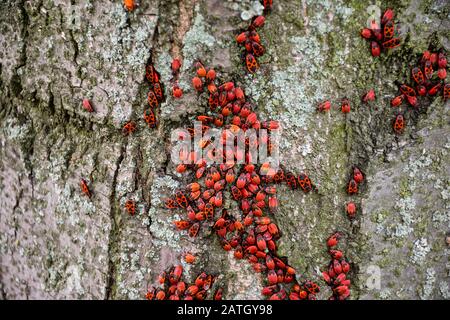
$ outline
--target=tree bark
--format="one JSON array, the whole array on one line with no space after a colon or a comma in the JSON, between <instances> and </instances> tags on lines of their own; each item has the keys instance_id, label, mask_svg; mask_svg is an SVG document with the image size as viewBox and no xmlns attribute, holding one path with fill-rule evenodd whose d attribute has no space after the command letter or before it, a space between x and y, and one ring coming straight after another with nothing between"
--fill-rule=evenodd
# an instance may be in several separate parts
<instances>
[{"instance_id":1,"label":"tree bark","mask_svg":"<svg viewBox=\"0 0 450 320\"><path fill-rule=\"evenodd\" d=\"M393 80L407 81L411 67L429 45L449 51L448 1L378 1L381 10L392 6L401 24L402 46L374 60L359 33L370 15L361 1L277 1L260 34L267 51L261 60L261 71L247 76L235 36L250 23L241 19L262 13L257 1L181 0L137 1L137 9L127 13L121 1L75 0L6 1L0 3L0 31L0 298L5 299L144 299L147 287L155 283L158 273L179 262L183 252L190 251L198 255L199 263L185 266L187 280L202 270L218 275L217 284L225 288L225 298L259 299L264 280L246 261L236 261L230 253L225 253L212 235L201 235L194 242L171 226L177 214L162 208L161 201L189 179L176 173L170 159L170 133L206 110L206 94L198 95L190 85L195 60L215 68L221 81L233 80L245 89L246 94L265 118L279 120L284 128L280 150L286 167L295 172L307 171L319 191L306 195L279 187L280 208L275 217L282 233L279 250L302 275L320 282L320 273L329 261L325 241L336 229L344 233L343 248L352 265L352 299L395 298L449 299L449 248L444 239L450 230L449 199L449 104L441 98L421 101L420 109L407 111L407 130L401 137L392 134L392 122L395 112L388 103L398 92ZM150 60L160 72L166 99L160 106L158 129L150 130L141 119L146 103L145 65ZM367 180L357 197L350 198L344 191L352 166L361 167ZM181 100L172 99L170 61L177 56L183 62L179 84L185 92ZM353 222L348 221L343 205L351 199L361 208ZM325 115L316 113L315 106L324 99L332 100L333 112ZM130 119L137 121L137 133L125 138L120 128ZM131 197L138 203L136 216L125 214L124 202ZM345 117L339 110L340 100L345 97L351 100L352 112ZM361 96L374 87L378 100L368 105L361 102ZM93 194L90 199L80 192L79 181L85 178ZM89 113L81 107L83 98L90 99L95 112ZM322 282L319 298L327 298L331 293Z\"/></svg>"}]
</instances>

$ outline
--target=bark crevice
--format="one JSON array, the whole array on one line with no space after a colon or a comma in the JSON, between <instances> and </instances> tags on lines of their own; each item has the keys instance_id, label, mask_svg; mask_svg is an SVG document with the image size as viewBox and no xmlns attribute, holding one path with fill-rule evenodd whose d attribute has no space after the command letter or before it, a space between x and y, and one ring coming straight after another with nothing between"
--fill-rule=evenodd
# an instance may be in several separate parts
<instances>
[{"instance_id":1,"label":"bark crevice","mask_svg":"<svg viewBox=\"0 0 450 320\"><path fill-rule=\"evenodd\" d=\"M117 160L113 176L112 187L110 198L110 212L111 228L109 236L108 251L108 274L105 293L105 299L109 300L114 299L115 295L116 277L116 263L115 259L118 251L118 247L120 239L120 229L118 216L120 213L118 202L116 199L116 190L117 180L119 173L121 165L125 157L127 143L123 142L121 146L120 154Z\"/></svg>"}]
</instances>

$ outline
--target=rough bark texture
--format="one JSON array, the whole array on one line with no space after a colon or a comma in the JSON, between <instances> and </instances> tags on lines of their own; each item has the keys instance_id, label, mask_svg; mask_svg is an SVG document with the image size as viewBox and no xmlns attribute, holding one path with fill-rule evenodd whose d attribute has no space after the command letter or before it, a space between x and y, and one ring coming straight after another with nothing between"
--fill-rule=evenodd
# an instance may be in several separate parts
<instances>
[{"instance_id":1,"label":"rough bark texture","mask_svg":"<svg viewBox=\"0 0 450 320\"><path fill-rule=\"evenodd\" d=\"M68 298L83 299L142 299L148 287L162 270L180 261L180 255L187 250L199 255L199 264L185 266L188 279L202 269L220 276L217 283L225 287L225 298L259 298L263 282L246 261L237 261L221 249L214 236L203 235L193 242L183 233L174 231L171 222L177 215L161 208L161 198L169 194L187 178L176 174L169 158L169 133L205 109L205 96L197 97L190 85L193 61L200 59L217 70L221 79L237 81L265 117L280 120L284 128L281 150L285 165L296 172L306 170L318 187L318 193L304 195L281 187L279 191L280 208L275 218L283 234L280 249L298 271L317 281L329 259L324 240L335 230L344 232L343 246L352 265L352 298L450 299L450 250L444 239L450 230L449 139L449 106L440 98L422 103L420 110L408 113L406 134L399 136L392 135L391 123L394 113L388 102L398 92L392 81L409 78L409 69L423 50L432 44L450 51L449 35L450 25L448 0L422 1L417 0L375 1L380 8L393 7L402 28L403 46L378 59L370 57L367 42L360 38L359 31L368 18L367 5L360 1L277 0L260 36L267 49L260 72L252 76L245 73L234 36L249 23L241 19L262 12L257 1L189 0L140 0L135 11L128 13L122 8L122 1L76 0L9 1L0 3L0 297L4 299ZM183 98L175 102L170 96L161 106L158 130L149 130L140 119L146 103L145 65L150 58L160 72L169 97L170 61L176 55L183 59L180 85L185 91ZM368 181L355 199L362 209L354 222L349 222L344 213L344 205L349 199L345 192L345 185L352 165L362 167ZM336 107L345 95L352 101L352 112L346 117L336 110L325 115L315 113L317 101L330 98ZM127 119L139 119L137 134L123 138L120 128ZM132 218L123 211L123 204L130 196L138 202L138 214ZM87 178L94 196L90 200L79 192L79 178ZM370 105L362 104L360 98L368 88L375 88L378 99ZM96 112L91 114L83 110L80 103L85 96L91 99ZM379 267L381 288L373 288L368 282ZM329 297L329 290L323 284L320 298Z\"/></svg>"}]
</instances>

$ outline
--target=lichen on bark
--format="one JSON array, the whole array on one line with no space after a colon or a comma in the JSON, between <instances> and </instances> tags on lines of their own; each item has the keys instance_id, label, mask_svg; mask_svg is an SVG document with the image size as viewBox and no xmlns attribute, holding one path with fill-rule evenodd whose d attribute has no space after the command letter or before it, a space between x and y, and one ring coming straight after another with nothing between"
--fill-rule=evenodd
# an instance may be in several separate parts
<instances>
[{"instance_id":1,"label":"lichen on bark","mask_svg":"<svg viewBox=\"0 0 450 320\"><path fill-rule=\"evenodd\" d=\"M402 29L403 45L376 60L370 56L367 42L360 38L359 31L368 18L367 6L360 1L276 0L260 36L268 52L261 59L261 71L249 76L244 69L239 48L233 37L248 25L247 15L258 14L257 1L182 0L138 1L139 5L133 12L124 11L121 1L69 0L8 1L0 3L0 294L3 299L69 298L86 299L143 299L147 288L161 271L180 261L181 255L185 250L195 252L200 262L192 266L184 264L188 278L202 270L219 275L227 298L259 298L264 279L254 273L245 261L236 261L222 250L217 240L205 236L193 241L172 229L171 221L177 216L161 208L160 201L186 179L175 172L169 158L169 133L204 110L205 93L198 98L191 86L192 63L198 59L215 68L220 79L232 79L242 87L264 117L279 120L284 128L281 152L287 167L295 171L306 171L318 187L317 194L304 195L280 187L280 208L275 218L283 234L280 249L299 272L317 281L329 258L326 252L325 239L337 229L345 234L344 246L352 265L352 298L449 299L449 249L444 238L450 228L449 203L449 107L439 98L409 116L406 134L397 138L392 133L390 100L397 92L394 81L408 78L411 65L430 44L450 50L448 1L391 0L374 2L379 8L395 8ZM160 106L160 124L157 130L150 131L141 119L146 103L145 65L150 59L161 73L167 99ZM368 181L356 200L362 209L354 222L348 222L343 207L348 198L344 189L352 165L361 166ZM335 108L344 96L350 99L353 111L346 117L336 110L326 115L317 114L314 109L318 101L330 98ZM184 91L183 99L175 100L170 96L170 61L177 56L183 61L179 83ZM124 138L120 128L127 119L137 119L137 134ZM128 197L137 200L138 210L134 218L124 214L123 205ZM381 288L368 287L371 265L380 269ZM79 178L86 178L93 191L92 200L83 196L78 189ZM370 88L376 89L377 101L369 105L361 103L361 96ZM89 114L80 106L83 98L90 98L96 113ZM330 295L324 284L321 299Z\"/></svg>"}]
</instances>

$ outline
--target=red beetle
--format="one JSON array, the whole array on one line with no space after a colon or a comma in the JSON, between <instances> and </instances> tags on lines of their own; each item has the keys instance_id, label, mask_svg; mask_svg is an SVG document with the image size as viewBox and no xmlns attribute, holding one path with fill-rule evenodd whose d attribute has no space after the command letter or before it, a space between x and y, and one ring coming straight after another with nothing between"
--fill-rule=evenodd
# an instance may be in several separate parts
<instances>
[{"instance_id":1,"label":"red beetle","mask_svg":"<svg viewBox=\"0 0 450 320\"><path fill-rule=\"evenodd\" d=\"M394 121L393 127L394 131L396 134L400 134L403 133L405 125L405 123L403 115L399 114L400 115L397 115Z\"/></svg>"},{"instance_id":2,"label":"red beetle","mask_svg":"<svg viewBox=\"0 0 450 320\"><path fill-rule=\"evenodd\" d=\"M195 66L197 69L197 71L196 72L198 77L202 77L200 78L206 77L207 72L205 68L201 62L197 62L196 61Z\"/></svg>"},{"instance_id":3,"label":"red beetle","mask_svg":"<svg viewBox=\"0 0 450 320\"><path fill-rule=\"evenodd\" d=\"M434 70L433 69L433 65L431 61L429 60L427 60L424 65L424 71L426 79L431 79Z\"/></svg>"},{"instance_id":4,"label":"red beetle","mask_svg":"<svg viewBox=\"0 0 450 320\"><path fill-rule=\"evenodd\" d=\"M275 263L272 257L268 254L265 259L266 265L268 269L273 270L275 267Z\"/></svg>"},{"instance_id":5,"label":"red beetle","mask_svg":"<svg viewBox=\"0 0 450 320\"><path fill-rule=\"evenodd\" d=\"M243 257L243 253L242 248L243 247L239 246L235 249L234 253L234 257L237 259L242 259Z\"/></svg>"},{"instance_id":6,"label":"red beetle","mask_svg":"<svg viewBox=\"0 0 450 320\"><path fill-rule=\"evenodd\" d=\"M405 84L400 84L399 88L403 95L408 96L412 97L417 95L416 94L415 90L411 87Z\"/></svg>"},{"instance_id":7,"label":"red beetle","mask_svg":"<svg viewBox=\"0 0 450 320\"><path fill-rule=\"evenodd\" d=\"M372 56L376 57L380 56L381 52L379 44L376 41L372 41L371 44L371 50Z\"/></svg>"},{"instance_id":8,"label":"red beetle","mask_svg":"<svg viewBox=\"0 0 450 320\"><path fill-rule=\"evenodd\" d=\"M144 113L144 121L147 123L150 128L155 128L157 124L155 115L152 109L147 109Z\"/></svg>"},{"instance_id":9,"label":"red beetle","mask_svg":"<svg viewBox=\"0 0 450 320\"><path fill-rule=\"evenodd\" d=\"M393 38L394 36L395 29L395 25L393 21L392 20L388 20L384 25L383 32L384 40L389 40Z\"/></svg>"},{"instance_id":10,"label":"red beetle","mask_svg":"<svg viewBox=\"0 0 450 320\"><path fill-rule=\"evenodd\" d=\"M416 67L412 69L411 74L412 72L412 77L417 84L421 84L425 82L425 79L423 73L420 68Z\"/></svg>"},{"instance_id":11,"label":"red beetle","mask_svg":"<svg viewBox=\"0 0 450 320\"><path fill-rule=\"evenodd\" d=\"M376 97L375 96L375 91L372 89L370 89L364 96L362 100L367 103L367 102L372 101L374 101Z\"/></svg>"},{"instance_id":12,"label":"red beetle","mask_svg":"<svg viewBox=\"0 0 450 320\"><path fill-rule=\"evenodd\" d=\"M186 295L193 296L195 296L199 291L199 287L195 285L193 285L189 286L186 290Z\"/></svg>"},{"instance_id":13,"label":"red beetle","mask_svg":"<svg viewBox=\"0 0 450 320\"><path fill-rule=\"evenodd\" d=\"M310 179L306 174L302 173L298 176L298 183L303 191L306 193L307 193L312 190L312 184Z\"/></svg>"},{"instance_id":14,"label":"red beetle","mask_svg":"<svg viewBox=\"0 0 450 320\"><path fill-rule=\"evenodd\" d=\"M156 99L157 97L158 102L161 102L162 101L164 97L163 94L163 90L160 83L158 82L157 82L153 84L153 92L155 93Z\"/></svg>"},{"instance_id":15,"label":"red beetle","mask_svg":"<svg viewBox=\"0 0 450 320\"><path fill-rule=\"evenodd\" d=\"M292 189L297 189L297 180L293 173L289 172L287 172L285 176L285 179L288 186Z\"/></svg>"},{"instance_id":16,"label":"red beetle","mask_svg":"<svg viewBox=\"0 0 450 320\"><path fill-rule=\"evenodd\" d=\"M336 250L329 250L330 255L334 258L332 259L338 259L338 260L342 259L343 255L342 251Z\"/></svg>"},{"instance_id":17,"label":"red beetle","mask_svg":"<svg viewBox=\"0 0 450 320\"><path fill-rule=\"evenodd\" d=\"M447 66L447 60L445 55L444 52L439 52L438 57L438 67L441 68L446 68Z\"/></svg>"},{"instance_id":18,"label":"red beetle","mask_svg":"<svg viewBox=\"0 0 450 320\"><path fill-rule=\"evenodd\" d=\"M122 131L122 132L124 135L128 135L132 133L136 130L136 123L133 121L129 121L123 126Z\"/></svg>"},{"instance_id":19,"label":"red beetle","mask_svg":"<svg viewBox=\"0 0 450 320\"><path fill-rule=\"evenodd\" d=\"M440 78L441 80L445 80L447 76L447 72L445 68L440 68L437 73L439 79Z\"/></svg>"},{"instance_id":20,"label":"red beetle","mask_svg":"<svg viewBox=\"0 0 450 320\"><path fill-rule=\"evenodd\" d=\"M262 235L258 234L256 238L257 244L258 249L262 251L264 251L267 247L266 241L264 239Z\"/></svg>"},{"instance_id":21,"label":"red beetle","mask_svg":"<svg viewBox=\"0 0 450 320\"><path fill-rule=\"evenodd\" d=\"M263 0L264 11L270 11L272 8L273 0Z\"/></svg>"},{"instance_id":22,"label":"red beetle","mask_svg":"<svg viewBox=\"0 0 450 320\"><path fill-rule=\"evenodd\" d=\"M366 28L365 28L361 30L361 33L360 33L363 38L367 39L371 39L373 36L372 31L370 29Z\"/></svg>"},{"instance_id":23,"label":"red beetle","mask_svg":"<svg viewBox=\"0 0 450 320\"><path fill-rule=\"evenodd\" d=\"M318 111L322 112L326 112L330 110L331 106L331 102L327 100L328 101L325 101L319 104L317 110L318 108Z\"/></svg>"},{"instance_id":24,"label":"red beetle","mask_svg":"<svg viewBox=\"0 0 450 320\"><path fill-rule=\"evenodd\" d=\"M172 73L173 72L174 74L178 73L178 72L181 67L181 62L178 58L174 58L171 64Z\"/></svg>"},{"instance_id":25,"label":"red beetle","mask_svg":"<svg viewBox=\"0 0 450 320\"><path fill-rule=\"evenodd\" d=\"M248 39L247 34L248 36L248 32L244 32L240 33L237 37L236 35L236 40L239 44L243 43Z\"/></svg>"},{"instance_id":26,"label":"red beetle","mask_svg":"<svg viewBox=\"0 0 450 320\"><path fill-rule=\"evenodd\" d=\"M172 94L174 98L180 98L183 94L183 92L181 88L176 85L172 88Z\"/></svg>"},{"instance_id":27,"label":"red beetle","mask_svg":"<svg viewBox=\"0 0 450 320\"><path fill-rule=\"evenodd\" d=\"M265 17L263 16L258 16L253 20L252 25L252 27L256 28L261 27L264 25L265 21Z\"/></svg>"},{"instance_id":28,"label":"red beetle","mask_svg":"<svg viewBox=\"0 0 450 320\"><path fill-rule=\"evenodd\" d=\"M348 273L350 270L350 266L348 262L344 260L341 262L342 270L344 273Z\"/></svg>"},{"instance_id":29,"label":"red beetle","mask_svg":"<svg viewBox=\"0 0 450 320\"><path fill-rule=\"evenodd\" d=\"M134 214L135 216L136 206L135 201L131 199L128 199L125 203L125 208L128 213L129 214L133 216Z\"/></svg>"},{"instance_id":30,"label":"red beetle","mask_svg":"<svg viewBox=\"0 0 450 320\"><path fill-rule=\"evenodd\" d=\"M173 222L178 230L184 230L188 229L191 225L192 224L188 221L184 220L178 220Z\"/></svg>"},{"instance_id":31,"label":"red beetle","mask_svg":"<svg viewBox=\"0 0 450 320\"><path fill-rule=\"evenodd\" d=\"M189 228L188 233L190 237L196 237L199 231L200 225L199 223L195 223Z\"/></svg>"},{"instance_id":32,"label":"red beetle","mask_svg":"<svg viewBox=\"0 0 450 320\"><path fill-rule=\"evenodd\" d=\"M322 271L322 274L324 281L328 284L332 283L331 282L331 278L328 272L324 271L323 273Z\"/></svg>"},{"instance_id":33,"label":"red beetle","mask_svg":"<svg viewBox=\"0 0 450 320\"><path fill-rule=\"evenodd\" d=\"M450 97L450 84L446 84L444 87L443 92L443 96L444 100L448 100Z\"/></svg>"},{"instance_id":34,"label":"red beetle","mask_svg":"<svg viewBox=\"0 0 450 320\"><path fill-rule=\"evenodd\" d=\"M346 206L346 212L349 218L352 219L355 217L356 213L356 206L354 202L348 202Z\"/></svg>"},{"instance_id":35,"label":"red beetle","mask_svg":"<svg viewBox=\"0 0 450 320\"><path fill-rule=\"evenodd\" d=\"M388 40L382 43L383 48L388 49L392 49L397 47L400 46L400 39L398 38L395 38Z\"/></svg>"},{"instance_id":36,"label":"red beetle","mask_svg":"<svg viewBox=\"0 0 450 320\"><path fill-rule=\"evenodd\" d=\"M262 293L262 295L269 296L273 295L274 293L278 292L279 288L278 285L274 284L263 288Z\"/></svg>"},{"instance_id":37,"label":"red beetle","mask_svg":"<svg viewBox=\"0 0 450 320\"><path fill-rule=\"evenodd\" d=\"M151 89L148 93L147 100L149 105L151 109L151 110L155 110L158 106L158 99L154 91L152 90Z\"/></svg>"},{"instance_id":38,"label":"red beetle","mask_svg":"<svg viewBox=\"0 0 450 320\"><path fill-rule=\"evenodd\" d=\"M343 113L349 113L351 108L350 107L350 103L348 99L343 99L342 103L341 110Z\"/></svg>"},{"instance_id":39,"label":"red beetle","mask_svg":"<svg viewBox=\"0 0 450 320\"><path fill-rule=\"evenodd\" d=\"M187 199L184 193L180 190L176 192L176 200L179 206L183 208L187 208L189 204Z\"/></svg>"},{"instance_id":40,"label":"red beetle","mask_svg":"<svg viewBox=\"0 0 450 320\"><path fill-rule=\"evenodd\" d=\"M273 285L277 284L278 280L277 273L276 274L275 270L271 270L268 272L268 276L267 276L269 284L272 285Z\"/></svg>"},{"instance_id":41,"label":"red beetle","mask_svg":"<svg viewBox=\"0 0 450 320\"><path fill-rule=\"evenodd\" d=\"M417 85L416 89L419 96L425 96L427 94L427 90L425 86L420 84L421 85Z\"/></svg>"},{"instance_id":42,"label":"red beetle","mask_svg":"<svg viewBox=\"0 0 450 320\"><path fill-rule=\"evenodd\" d=\"M192 79L192 83L195 89L199 92L201 92L203 90L203 86L202 81L199 77L195 77Z\"/></svg>"},{"instance_id":43,"label":"red beetle","mask_svg":"<svg viewBox=\"0 0 450 320\"><path fill-rule=\"evenodd\" d=\"M222 300L223 289L221 288L217 288L219 289L216 289L215 294L214 292L213 300Z\"/></svg>"},{"instance_id":44,"label":"red beetle","mask_svg":"<svg viewBox=\"0 0 450 320\"><path fill-rule=\"evenodd\" d=\"M441 89L442 87L442 83L440 82L436 84L428 90L428 94L432 96L436 95Z\"/></svg>"},{"instance_id":45,"label":"red beetle","mask_svg":"<svg viewBox=\"0 0 450 320\"><path fill-rule=\"evenodd\" d=\"M364 179L363 175L359 168L355 167L353 170L353 178L358 184L361 183Z\"/></svg>"},{"instance_id":46,"label":"red beetle","mask_svg":"<svg viewBox=\"0 0 450 320\"><path fill-rule=\"evenodd\" d=\"M175 209L179 207L176 201L172 199L167 199L163 202L165 202L165 207L169 209Z\"/></svg>"},{"instance_id":47,"label":"red beetle","mask_svg":"<svg viewBox=\"0 0 450 320\"><path fill-rule=\"evenodd\" d=\"M255 57L250 53L249 52L246 56L246 65L247 69L250 73L254 73L259 69L259 65Z\"/></svg>"},{"instance_id":48,"label":"red beetle","mask_svg":"<svg viewBox=\"0 0 450 320\"><path fill-rule=\"evenodd\" d=\"M391 106L394 107L398 107L403 101L403 99L404 95L401 95L396 97L392 100L391 101Z\"/></svg>"},{"instance_id":49,"label":"red beetle","mask_svg":"<svg viewBox=\"0 0 450 320\"><path fill-rule=\"evenodd\" d=\"M178 265L173 268L174 269L170 272L169 276L169 280L171 284L177 284L181 277L183 272L183 267L180 265Z\"/></svg>"},{"instance_id":50,"label":"red beetle","mask_svg":"<svg viewBox=\"0 0 450 320\"><path fill-rule=\"evenodd\" d=\"M277 197L272 195L268 197L268 201L269 209L271 212L275 212L277 210L278 206L278 202Z\"/></svg>"},{"instance_id":51,"label":"red beetle","mask_svg":"<svg viewBox=\"0 0 450 320\"><path fill-rule=\"evenodd\" d=\"M130 12L133 11L136 5L134 0L125 0L123 1L125 9Z\"/></svg>"},{"instance_id":52,"label":"red beetle","mask_svg":"<svg viewBox=\"0 0 450 320\"><path fill-rule=\"evenodd\" d=\"M152 64L148 64L146 67L146 76L147 80L151 83L155 83L159 82L159 77L157 72Z\"/></svg>"},{"instance_id":53,"label":"red beetle","mask_svg":"<svg viewBox=\"0 0 450 320\"><path fill-rule=\"evenodd\" d=\"M232 189L231 189L233 197L236 200L240 200L242 198L242 194L240 190L235 186L232 186Z\"/></svg>"},{"instance_id":54,"label":"red beetle","mask_svg":"<svg viewBox=\"0 0 450 320\"><path fill-rule=\"evenodd\" d=\"M394 11L391 9L387 9L384 13L382 17L381 22L383 25L387 23L389 20L393 20L394 18Z\"/></svg>"},{"instance_id":55,"label":"red beetle","mask_svg":"<svg viewBox=\"0 0 450 320\"><path fill-rule=\"evenodd\" d=\"M327 246L331 248L332 247L336 246L337 245L339 240L341 236L339 233L336 233L332 235L328 238L327 242Z\"/></svg>"},{"instance_id":56,"label":"red beetle","mask_svg":"<svg viewBox=\"0 0 450 320\"><path fill-rule=\"evenodd\" d=\"M262 45L255 41L251 41L250 44L250 52L252 52L255 57L259 57L265 54L265 49Z\"/></svg>"},{"instance_id":57,"label":"red beetle","mask_svg":"<svg viewBox=\"0 0 450 320\"><path fill-rule=\"evenodd\" d=\"M87 183L86 180L82 179L80 181L80 187L83 193L89 197L90 199L92 195L90 191Z\"/></svg>"},{"instance_id":58,"label":"red beetle","mask_svg":"<svg viewBox=\"0 0 450 320\"><path fill-rule=\"evenodd\" d=\"M91 113L95 111L94 110L91 104L90 100L86 99L83 99L82 104L84 109L87 111Z\"/></svg>"},{"instance_id":59,"label":"red beetle","mask_svg":"<svg viewBox=\"0 0 450 320\"><path fill-rule=\"evenodd\" d=\"M347 187L347 193L350 195L354 194L358 192L358 187L357 182L353 179L351 179L348 184Z\"/></svg>"}]
</instances>

